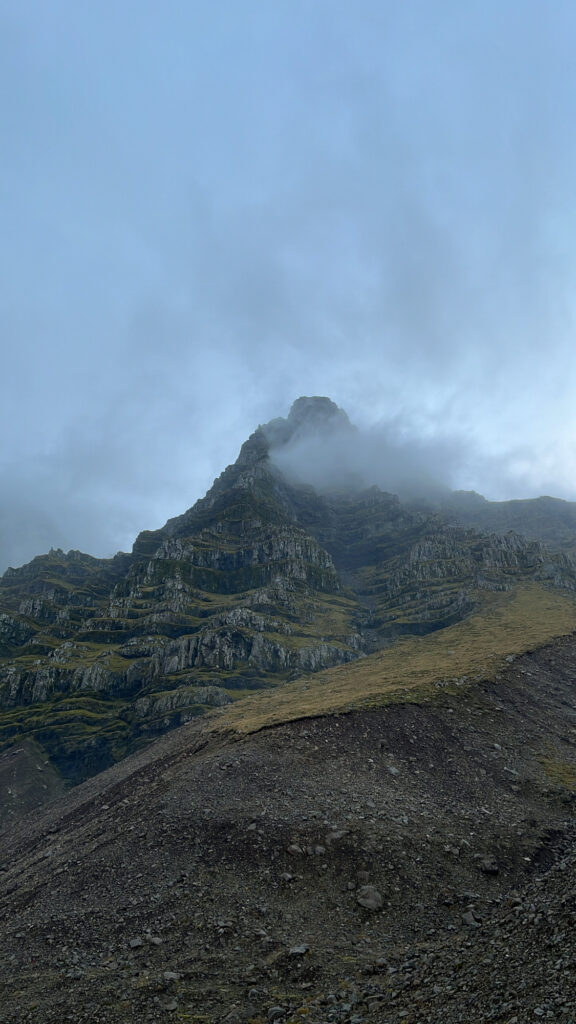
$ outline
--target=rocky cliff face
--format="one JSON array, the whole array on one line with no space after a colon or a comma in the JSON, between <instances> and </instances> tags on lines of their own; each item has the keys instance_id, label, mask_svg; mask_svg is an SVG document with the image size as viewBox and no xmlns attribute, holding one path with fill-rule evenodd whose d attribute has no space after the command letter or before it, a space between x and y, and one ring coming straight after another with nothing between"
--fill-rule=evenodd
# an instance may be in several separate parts
<instances>
[{"instance_id":1,"label":"rocky cliff face","mask_svg":"<svg viewBox=\"0 0 576 1024\"><path fill-rule=\"evenodd\" d=\"M113 762L153 735L247 692L359 658L407 633L423 634L453 624L471 611L486 592L504 589L523 581L538 580L560 588L575 589L576 573L570 556L513 533L498 535L450 524L436 511L410 509L379 489L323 494L285 478L270 457L274 451L313 430L318 437L352 429L344 413L327 399L299 399L288 417L258 428L204 498L160 530L139 535L131 553L100 561L78 552L52 551L20 569L9 569L0 582L0 747L4 748L25 735L38 742L69 779L75 781Z\"/></svg>"}]
</instances>

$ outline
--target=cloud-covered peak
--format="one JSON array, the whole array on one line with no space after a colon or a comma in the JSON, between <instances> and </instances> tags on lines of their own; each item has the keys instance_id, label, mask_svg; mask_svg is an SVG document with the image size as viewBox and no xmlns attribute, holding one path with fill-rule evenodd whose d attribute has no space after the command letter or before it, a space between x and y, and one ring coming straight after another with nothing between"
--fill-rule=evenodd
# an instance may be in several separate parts
<instances>
[{"instance_id":1,"label":"cloud-covered peak","mask_svg":"<svg viewBox=\"0 0 576 1024\"><path fill-rule=\"evenodd\" d=\"M362 429L351 423L345 411L328 397L300 397L293 404L287 417L272 420L257 432L267 440L269 458L284 477L292 482L311 485L320 492L362 489L376 485L389 492L397 493L404 497L431 496L450 487L452 474L462 457L461 447L448 439L432 438L425 440L407 435L398 424L383 424L371 430Z\"/></svg>"},{"instance_id":2,"label":"cloud-covered peak","mask_svg":"<svg viewBox=\"0 0 576 1024\"><path fill-rule=\"evenodd\" d=\"M330 398L315 396L313 397L300 397L293 404L290 410L287 421L292 430L292 435L304 435L304 434L329 432L342 429L349 430L353 429L349 419L345 411L337 406Z\"/></svg>"},{"instance_id":3,"label":"cloud-covered peak","mask_svg":"<svg viewBox=\"0 0 576 1024\"><path fill-rule=\"evenodd\" d=\"M302 396L294 401L287 418L277 418L264 425L262 428L272 453L296 442L319 440L326 442L335 435L352 433L354 429L345 411L337 406L330 398L317 396L309 397Z\"/></svg>"}]
</instances>

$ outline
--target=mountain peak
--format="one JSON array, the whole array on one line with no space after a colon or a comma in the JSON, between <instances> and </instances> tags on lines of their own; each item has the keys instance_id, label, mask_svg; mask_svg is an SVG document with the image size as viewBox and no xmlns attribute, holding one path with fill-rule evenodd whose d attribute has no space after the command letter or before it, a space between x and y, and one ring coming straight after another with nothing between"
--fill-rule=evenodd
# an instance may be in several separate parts
<instances>
[{"instance_id":1,"label":"mountain peak","mask_svg":"<svg viewBox=\"0 0 576 1024\"><path fill-rule=\"evenodd\" d=\"M277 418L264 425L262 429L271 449L281 448L289 442L304 439L328 437L338 433L351 433L354 429L345 411L329 398L321 396L300 396L292 405L287 418Z\"/></svg>"},{"instance_id":2,"label":"mountain peak","mask_svg":"<svg viewBox=\"0 0 576 1024\"><path fill-rule=\"evenodd\" d=\"M293 402L287 420L294 430L313 430L338 427L350 428L351 424L346 413L329 398L318 396L308 397L302 396Z\"/></svg>"}]
</instances>

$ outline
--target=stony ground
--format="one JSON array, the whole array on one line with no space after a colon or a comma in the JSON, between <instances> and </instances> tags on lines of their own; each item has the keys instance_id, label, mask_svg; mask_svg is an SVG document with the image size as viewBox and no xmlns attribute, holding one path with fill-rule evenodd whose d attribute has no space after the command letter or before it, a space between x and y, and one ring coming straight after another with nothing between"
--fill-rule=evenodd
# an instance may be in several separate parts
<instances>
[{"instance_id":1,"label":"stony ground","mask_svg":"<svg viewBox=\"0 0 576 1024\"><path fill-rule=\"evenodd\" d=\"M29 815L0 839L0 1021L165 1022L369 1022L420 1024L493 1021L511 1024L547 1020L576 1024L576 836L573 788L576 781L576 640L569 638L511 663L502 677L453 695L441 690L429 701L367 712L299 721L244 738L210 732L205 721L187 726L75 790L39 815Z\"/></svg>"}]
</instances>

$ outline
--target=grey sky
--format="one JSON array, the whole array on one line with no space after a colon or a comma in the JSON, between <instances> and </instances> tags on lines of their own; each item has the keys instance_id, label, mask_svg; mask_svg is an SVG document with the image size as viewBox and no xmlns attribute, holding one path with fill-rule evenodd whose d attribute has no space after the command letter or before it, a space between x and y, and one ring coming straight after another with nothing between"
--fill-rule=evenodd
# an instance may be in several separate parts
<instances>
[{"instance_id":1,"label":"grey sky","mask_svg":"<svg viewBox=\"0 0 576 1024\"><path fill-rule=\"evenodd\" d=\"M199 498L257 424L285 413L298 394L329 394L361 426L426 452L444 480L498 497L541 493L576 496L574 307L576 292L576 62L576 8L570 0L355 0L221 0L214 4L184 0L0 0L1 436L0 570L56 545L104 555L129 546L138 530L157 526Z\"/></svg>"}]
</instances>

